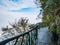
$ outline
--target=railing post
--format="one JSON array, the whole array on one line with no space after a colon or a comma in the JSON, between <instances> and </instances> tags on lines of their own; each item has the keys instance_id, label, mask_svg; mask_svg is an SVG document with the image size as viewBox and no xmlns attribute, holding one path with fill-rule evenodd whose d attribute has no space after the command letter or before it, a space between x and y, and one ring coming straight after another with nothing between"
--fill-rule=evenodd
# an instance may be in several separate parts
<instances>
[{"instance_id":1,"label":"railing post","mask_svg":"<svg viewBox=\"0 0 60 45\"><path fill-rule=\"evenodd\" d=\"M36 28L36 40L38 37L38 30Z\"/></svg>"},{"instance_id":2,"label":"railing post","mask_svg":"<svg viewBox=\"0 0 60 45\"><path fill-rule=\"evenodd\" d=\"M18 41L18 39L17 37L15 44L13 45L16 45Z\"/></svg>"},{"instance_id":3,"label":"railing post","mask_svg":"<svg viewBox=\"0 0 60 45\"><path fill-rule=\"evenodd\" d=\"M30 33L28 33L28 35L29 45L30 45Z\"/></svg>"},{"instance_id":4,"label":"railing post","mask_svg":"<svg viewBox=\"0 0 60 45\"><path fill-rule=\"evenodd\" d=\"M31 45L34 45L34 31L31 31Z\"/></svg>"},{"instance_id":5,"label":"railing post","mask_svg":"<svg viewBox=\"0 0 60 45\"><path fill-rule=\"evenodd\" d=\"M25 45L28 45L28 38L27 40L28 36L26 33L26 41Z\"/></svg>"},{"instance_id":6,"label":"railing post","mask_svg":"<svg viewBox=\"0 0 60 45\"><path fill-rule=\"evenodd\" d=\"M21 45L23 45L24 35L22 37Z\"/></svg>"}]
</instances>

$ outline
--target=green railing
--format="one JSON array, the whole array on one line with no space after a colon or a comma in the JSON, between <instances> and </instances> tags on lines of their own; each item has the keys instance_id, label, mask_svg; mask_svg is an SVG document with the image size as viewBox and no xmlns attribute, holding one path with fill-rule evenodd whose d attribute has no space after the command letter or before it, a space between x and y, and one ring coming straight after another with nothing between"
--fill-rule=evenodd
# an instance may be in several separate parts
<instances>
[{"instance_id":1,"label":"green railing","mask_svg":"<svg viewBox=\"0 0 60 45\"><path fill-rule=\"evenodd\" d=\"M0 41L0 45L36 45L36 42L38 34L38 27L37 24L34 28L29 31L23 33L19 35L5 40L1 42Z\"/></svg>"}]
</instances>

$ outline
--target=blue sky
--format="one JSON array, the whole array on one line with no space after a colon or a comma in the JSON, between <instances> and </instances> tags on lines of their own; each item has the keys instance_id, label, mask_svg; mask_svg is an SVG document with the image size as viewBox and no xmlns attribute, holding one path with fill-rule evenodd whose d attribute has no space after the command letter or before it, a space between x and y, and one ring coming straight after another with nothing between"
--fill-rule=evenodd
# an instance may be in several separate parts
<instances>
[{"instance_id":1,"label":"blue sky","mask_svg":"<svg viewBox=\"0 0 60 45\"><path fill-rule=\"evenodd\" d=\"M37 5L33 2L36 0L0 0L0 28L4 26L9 25L9 22L14 22L16 18L17 19L20 19L22 17L28 17L29 19L29 23L35 23L39 21L36 21L36 18L40 11L40 8L37 8ZM38 20L41 21L41 20L42 19Z\"/></svg>"}]
</instances>

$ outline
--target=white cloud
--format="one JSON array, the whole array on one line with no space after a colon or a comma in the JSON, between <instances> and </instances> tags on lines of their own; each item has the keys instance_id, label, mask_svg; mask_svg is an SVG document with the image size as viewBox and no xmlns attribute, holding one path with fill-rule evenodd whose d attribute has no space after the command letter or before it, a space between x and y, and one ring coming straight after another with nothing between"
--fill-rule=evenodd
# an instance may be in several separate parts
<instances>
[{"instance_id":1,"label":"white cloud","mask_svg":"<svg viewBox=\"0 0 60 45\"><path fill-rule=\"evenodd\" d=\"M36 7L36 5L35 5L33 0L23 0L20 2L15 3L15 2L7 0L2 0L1 3L2 3L6 6L4 7L1 5L0 4L0 8L6 8L4 9L11 10L15 10L25 8L32 7Z\"/></svg>"},{"instance_id":2,"label":"white cloud","mask_svg":"<svg viewBox=\"0 0 60 45\"><path fill-rule=\"evenodd\" d=\"M1 19L0 20L2 23L1 25L3 26L4 25L6 26L7 24L9 24L8 21L11 22L15 21L15 19L18 19L22 17L28 17L29 18L29 21L30 23L36 23L36 18L38 14L38 12L34 12L34 13L27 13L27 12L24 13L24 12L8 12L8 11L4 11L4 10L2 10L0 11L0 17ZM41 21L41 20L40 20ZM4 22L5 22L5 23ZM4 24L3 23L4 23Z\"/></svg>"},{"instance_id":3,"label":"white cloud","mask_svg":"<svg viewBox=\"0 0 60 45\"><path fill-rule=\"evenodd\" d=\"M15 19L18 19L22 17L28 17L29 18L29 23L36 23L42 20L41 19L40 20L36 20L36 18L39 13L39 11L40 9L36 9L36 5L34 4L33 0L22 0L21 2L20 1L16 3L12 1L9 1L9 0L1 0L4 5L0 5L0 28L7 25L9 25L9 22L14 22L15 21ZM35 8L34 12L32 12L30 11L30 12L10 12L11 10L19 10L24 8ZM4 6L5 5L5 6Z\"/></svg>"}]
</instances>

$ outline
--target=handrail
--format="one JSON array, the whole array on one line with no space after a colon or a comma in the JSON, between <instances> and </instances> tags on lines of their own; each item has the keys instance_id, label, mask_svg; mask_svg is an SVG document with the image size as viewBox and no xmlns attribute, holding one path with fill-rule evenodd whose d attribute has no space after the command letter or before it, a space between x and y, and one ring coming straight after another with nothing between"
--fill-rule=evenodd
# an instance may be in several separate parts
<instances>
[{"instance_id":1,"label":"handrail","mask_svg":"<svg viewBox=\"0 0 60 45\"><path fill-rule=\"evenodd\" d=\"M36 36L37 39L37 28L38 28L38 25L36 25L34 28L17 36L5 40L1 42L0 42L0 45L4 45L7 44L7 43L16 39L17 40L19 37L21 37L21 36L23 37L23 36L25 36L26 34L29 34L28 36L30 36L30 40L33 37L31 36L32 35L32 31L36 30L35 32L35 35L34 36ZM23 45L22 43L21 45ZM31 32L31 35L30 32ZM13 44L16 45L16 44ZM15 42L15 43L17 43ZM29 39L29 38L28 38ZM23 40L23 39L22 39Z\"/></svg>"}]
</instances>

